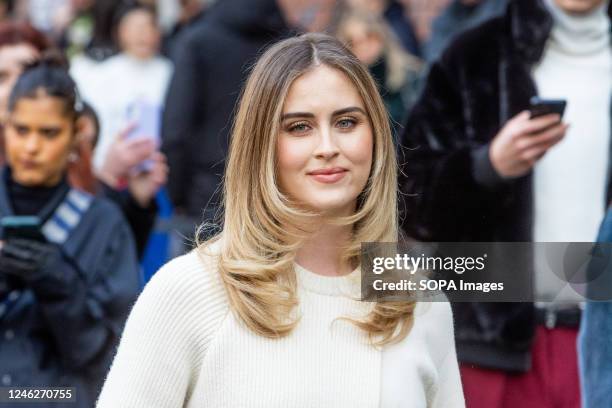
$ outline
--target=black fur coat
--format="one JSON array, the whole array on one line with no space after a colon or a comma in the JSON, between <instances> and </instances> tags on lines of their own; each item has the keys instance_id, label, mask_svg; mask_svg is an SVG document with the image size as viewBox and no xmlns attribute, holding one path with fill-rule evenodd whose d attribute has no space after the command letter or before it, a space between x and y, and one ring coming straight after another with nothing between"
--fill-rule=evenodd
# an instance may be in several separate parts
<instances>
[{"instance_id":1,"label":"black fur coat","mask_svg":"<svg viewBox=\"0 0 612 408\"><path fill-rule=\"evenodd\" d=\"M553 23L551 17L540 0L511 0L506 13L460 35L431 68L423 93L409 117L401 142L401 164L400 187L402 191L403 229L407 235L422 241L514 242L531 241L532 219L532 180L530 175L510 180L502 180L494 171L488 157L489 144L508 119L529 107L529 98L538 93L530 73L533 65L540 60ZM458 353L460 361L498 369L524 371L530 368L530 348L535 326L532 304L454 304Z\"/></svg>"}]
</instances>

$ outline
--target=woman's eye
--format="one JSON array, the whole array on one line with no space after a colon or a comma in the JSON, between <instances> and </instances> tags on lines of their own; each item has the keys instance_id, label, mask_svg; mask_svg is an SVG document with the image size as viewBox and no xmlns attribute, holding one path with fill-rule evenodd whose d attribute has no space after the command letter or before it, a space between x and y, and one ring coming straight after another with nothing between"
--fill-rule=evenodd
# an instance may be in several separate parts
<instances>
[{"instance_id":1,"label":"woman's eye","mask_svg":"<svg viewBox=\"0 0 612 408\"><path fill-rule=\"evenodd\" d=\"M308 124L304 122L299 122L301 123L296 123L289 126L289 132L296 133L303 133L309 130L309 126Z\"/></svg>"},{"instance_id":2,"label":"woman's eye","mask_svg":"<svg viewBox=\"0 0 612 408\"><path fill-rule=\"evenodd\" d=\"M44 129L40 131L44 137L50 139L52 139L59 135L60 131L59 129Z\"/></svg>"},{"instance_id":3,"label":"woman's eye","mask_svg":"<svg viewBox=\"0 0 612 408\"><path fill-rule=\"evenodd\" d=\"M27 127L23 126L15 126L15 130L18 135L23 136L27 135L29 133L29 129Z\"/></svg>"},{"instance_id":4,"label":"woman's eye","mask_svg":"<svg viewBox=\"0 0 612 408\"><path fill-rule=\"evenodd\" d=\"M340 119L337 123L337 126L342 129L349 129L355 126L356 122L356 120L351 118L342 118L344 119Z\"/></svg>"}]
</instances>

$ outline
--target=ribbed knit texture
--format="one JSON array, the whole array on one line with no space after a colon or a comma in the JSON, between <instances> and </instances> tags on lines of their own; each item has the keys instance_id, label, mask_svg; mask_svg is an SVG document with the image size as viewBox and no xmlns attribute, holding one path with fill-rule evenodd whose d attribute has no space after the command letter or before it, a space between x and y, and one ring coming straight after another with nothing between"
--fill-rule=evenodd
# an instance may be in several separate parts
<instances>
[{"instance_id":1,"label":"ribbed knit texture","mask_svg":"<svg viewBox=\"0 0 612 408\"><path fill-rule=\"evenodd\" d=\"M358 295L359 269L344 277L322 277L296 265L300 320L295 330L286 338L271 340L252 333L229 311L227 300L213 257L202 257L192 252L170 262L155 275L138 300L128 320L118 352L98 402L100 408L140 407L144 408L187 407L376 407L380 406L453 408L464 407L452 334L452 320L448 304L434 304L421 307L410 340L381 352L367 343L367 336L353 324L336 319L342 316L363 317L374 304L354 300ZM381 396L381 377L386 383Z\"/></svg>"}]
</instances>

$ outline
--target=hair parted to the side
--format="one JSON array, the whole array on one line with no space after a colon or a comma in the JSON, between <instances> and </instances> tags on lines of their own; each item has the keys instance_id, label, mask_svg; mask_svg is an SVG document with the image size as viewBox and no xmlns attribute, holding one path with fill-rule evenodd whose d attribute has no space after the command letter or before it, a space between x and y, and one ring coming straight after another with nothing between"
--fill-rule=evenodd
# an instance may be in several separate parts
<instances>
[{"instance_id":1,"label":"hair parted to the side","mask_svg":"<svg viewBox=\"0 0 612 408\"><path fill-rule=\"evenodd\" d=\"M295 254L313 221L319 214L308 212L294 204L279 188L276 175L276 147L284 101L292 82L309 70L321 64L342 72L354 85L363 100L373 133L373 162L366 188L359 196L356 214L332 222L343 225L352 225L354 233L351 242L344 250L344 260L358 261L361 242L396 242L398 238L396 160L388 117L375 83L364 66L338 40L323 34L306 34L276 43L264 53L253 68L242 94L233 129L224 180L224 220L221 234L198 245L200 251L215 241L220 241L219 269L233 312L254 332L265 337L276 338L288 335L299 321L292 313L298 302L296 295L296 280L293 264ZM414 302L385 302L376 304L370 313L361 320L350 320L368 334L373 345L382 345L401 340L409 331L413 321Z\"/></svg>"}]
</instances>

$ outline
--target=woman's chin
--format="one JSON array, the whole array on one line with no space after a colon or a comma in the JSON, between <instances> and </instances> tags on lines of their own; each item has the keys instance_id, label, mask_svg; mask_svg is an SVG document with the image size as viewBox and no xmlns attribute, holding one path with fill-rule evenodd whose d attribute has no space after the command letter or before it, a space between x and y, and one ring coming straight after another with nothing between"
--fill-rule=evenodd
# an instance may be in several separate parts
<instances>
[{"instance_id":1,"label":"woman's chin","mask_svg":"<svg viewBox=\"0 0 612 408\"><path fill-rule=\"evenodd\" d=\"M40 177L26 176L17 176L13 175L13 180L17 183L23 186L28 187L35 187L39 186L43 184Z\"/></svg>"},{"instance_id":2,"label":"woman's chin","mask_svg":"<svg viewBox=\"0 0 612 408\"><path fill-rule=\"evenodd\" d=\"M351 215L355 210L355 201L353 200L347 202L346 200L321 200L323 201L313 202L309 203L309 207L313 208L317 212L326 217L339 217Z\"/></svg>"}]
</instances>

